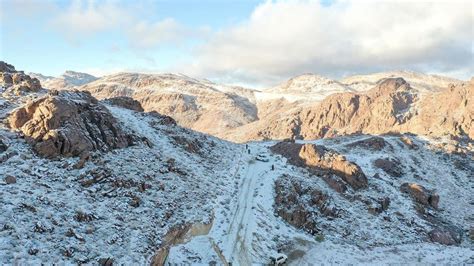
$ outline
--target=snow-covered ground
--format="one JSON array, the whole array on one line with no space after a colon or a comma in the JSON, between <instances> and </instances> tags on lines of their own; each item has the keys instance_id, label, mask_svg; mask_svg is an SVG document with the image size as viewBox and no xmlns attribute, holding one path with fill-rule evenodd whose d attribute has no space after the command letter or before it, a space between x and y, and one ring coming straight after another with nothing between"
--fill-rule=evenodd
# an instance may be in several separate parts
<instances>
[{"instance_id":1,"label":"snow-covered ground","mask_svg":"<svg viewBox=\"0 0 474 266\"><path fill-rule=\"evenodd\" d=\"M35 264L64 262L71 263L97 263L99 259L112 258L115 263L136 264L147 264L163 241L163 236L174 226L190 223L205 223L211 220L213 211L219 203L216 199L230 197L234 180L228 173L236 171L235 156L239 155L242 146L223 141L171 125L162 125L159 119L147 114L139 113L116 107L109 107L126 132L148 139L151 147L141 143L134 146L105 153L95 152L83 168L75 168L79 158L61 158L54 160L41 158L34 154L28 144L15 133L4 128L0 129L1 139L9 148L1 154L0 174L0 264L25 263ZM198 151L194 153L187 150L187 143L178 143L184 139L198 144ZM16 183L6 184L6 176L16 177Z\"/></svg>"},{"instance_id":2,"label":"snow-covered ground","mask_svg":"<svg viewBox=\"0 0 474 266\"><path fill-rule=\"evenodd\" d=\"M446 219L465 229L469 227L468 221L474 217L472 207L472 177L468 172L456 171L452 163L457 157L426 149L421 146L426 139L414 141L420 146L420 150L411 150L403 146L398 137L383 137L390 147L380 151L369 151L359 148L347 148L349 144L368 136L355 136L309 142L321 144L338 151L360 166L369 178L369 188L357 194L367 198L375 198L388 193L391 199L390 209L379 216L369 214L362 203L348 203L346 198L330 190L324 182L311 178L305 170L289 165L285 159L278 155L273 155L267 148L276 142L254 142L248 144L252 154L243 154L238 163L238 170L235 174L235 186L239 188L233 195L230 203L224 203L216 208L213 226L208 234L192 238L187 242L171 248L167 263L206 263L214 261L219 264L245 265L269 263L269 256L276 252L282 252L288 255L290 265L309 265L330 263L345 264L369 264L374 265L400 263L406 264L447 263L461 264L474 262L474 254L472 243L466 236L460 246L446 246L430 242L418 230L431 227L414 211L412 199L399 193L399 184L406 182L417 182L431 188L436 188L441 197L439 215L442 219ZM324 235L323 239L312 236L291 226L275 215L274 206L274 181L285 174L314 185L330 194L334 204L344 209L343 217L329 220L322 217L320 221ZM390 178L372 165L373 160L385 156L397 156L403 164L404 176L395 180ZM266 154L270 160L267 162L255 161L256 154ZM399 220L394 213L400 213L404 218ZM344 236L347 230L352 230L351 236ZM378 179L371 177L378 173L382 177ZM411 166L416 167L415 173L411 173ZM413 177L421 173L424 177ZM403 221L408 221L413 225L408 225ZM271 170L273 164L276 170ZM417 164L417 160L423 160Z\"/></svg>"}]
</instances>

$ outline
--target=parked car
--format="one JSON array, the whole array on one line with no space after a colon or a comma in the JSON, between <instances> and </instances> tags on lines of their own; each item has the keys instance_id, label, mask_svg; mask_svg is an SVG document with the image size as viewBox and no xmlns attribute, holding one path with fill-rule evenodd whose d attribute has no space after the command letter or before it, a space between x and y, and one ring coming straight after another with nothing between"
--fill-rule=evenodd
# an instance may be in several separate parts
<instances>
[{"instance_id":1,"label":"parked car","mask_svg":"<svg viewBox=\"0 0 474 266\"><path fill-rule=\"evenodd\" d=\"M275 255L270 256L271 263L274 265L282 265L286 263L288 258L287 257L285 254L279 253L273 254Z\"/></svg>"},{"instance_id":2,"label":"parked car","mask_svg":"<svg viewBox=\"0 0 474 266\"><path fill-rule=\"evenodd\" d=\"M259 161L265 162L269 162L269 159L263 154L258 154L255 159Z\"/></svg>"}]
</instances>

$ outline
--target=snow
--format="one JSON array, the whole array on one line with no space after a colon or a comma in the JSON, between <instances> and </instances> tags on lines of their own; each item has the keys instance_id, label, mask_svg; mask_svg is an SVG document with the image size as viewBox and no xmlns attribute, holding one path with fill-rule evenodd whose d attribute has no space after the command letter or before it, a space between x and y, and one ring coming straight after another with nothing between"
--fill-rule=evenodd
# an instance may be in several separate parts
<instances>
[{"instance_id":1,"label":"snow","mask_svg":"<svg viewBox=\"0 0 474 266\"><path fill-rule=\"evenodd\" d=\"M398 137L384 137L390 147L385 150L372 152L358 148L347 148L347 144L363 139L369 136L355 136L313 141L301 141L321 144L344 154L349 160L357 163L364 171L369 179L370 188L357 194L368 199L389 195L391 199L389 212L377 216L367 213L366 206L360 202L348 202L344 196L334 192L319 178L309 178L305 170L289 165L285 159L271 154L267 148L276 142L256 142L248 143L251 154L243 154L238 163L240 169L237 173L238 181L234 184L239 187L238 192L233 192L231 202L219 205L215 212L214 222L211 230L207 235L194 238L188 242L172 248L167 263L204 263L212 261L222 264L230 262L234 265L262 264L269 263L269 255L281 250L289 256L289 265L308 265L324 263L351 264L385 264L402 263L415 264L438 263L450 263L459 264L472 262L474 254L471 244L466 239L461 246L445 246L429 242L417 230L431 227L416 214L412 200L407 196L400 193L399 187L402 182L417 182L429 188L436 188L441 197L439 214L441 218L452 221L465 229L466 223L474 214L469 204L470 192L468 185L471 181L468 173L459 172L456 176L445 175L441 178L428 178L442 172L449 172L452 167L449 162L444 162L443 156L429 149L410 150L403 146ZM289 175L307 186L315 186L330 195L334 205L343 210L344 215L331 221L322 217L318 222L323 230L324 240L319 240L293 227L274 215L274 182L284 174ZM374 167L372 163L375 159L396 155L404 164L405 176L398 180L391 178ZM418 166L417 173L425 173L422 179L413 177L408 166L415 156L429 163L422 165L412 163ZM254 160L255 155L262 153L270 154L270 162L266 163ZM216 244L220 252L224 255L225 261L220 258L215 250L208 247ZM426 140L419 139L414 142L421 147L427 147ZM395 211L403 214L403 219L396 218ZM200 259L193 261L185 258L188 256ZM391 221L385 221L384 216L391 216ZM372 178L376 173L380 175L380 179ZM271 171L271 165L275 165L275 171ZM406 221L411 221L414 225L407 225ZM451 197L455 192L459 197Z\"/></svg>"},{"instance_id":2,"label":"snow","mask_svg":"<svg viewBox=\"0 0 474 266\"><path fill-rule=\"evenodd\" d=\"M0 165L1 182L7 174L17 177L17 184L0 184L0 263L18 262L41 263L64 261L70 263L96 263L99 258L113 258L116 263L134 264L147 262L162 242L162 237L172 226L185 223L208 222L211 218L212 211L218 203L215 199L227 195L232 180L226 173L235 166L233 158L240 146L174 126L160 125L155 117L115 107L109 107L126 131L148 138L154 146L150 148L142 144L105 153L93 154L93 160L87 163L83 169L72 168L79 158L63 158L56 161L38 158L24 140L2 128L0 132L8 141L9 148L6 153L14 152L18 153ZM173 142L173 135L202 141L202 154L192 154ZM89 186L82 186L81 182L90 179L93 172L108 172L102 182ZM91 221L79 221L75 218L79 212L92 216ZM130 207L130 200L137 196L141 201L138 207ZM174 159L176 171L168 171L170 159ZM142 183L151 186L144 191L139 190ZM27 254L37 249L37 255Z\"/></svg>"},{"instance_id":3,"label":"snow","mask_svg":"<svg viewBox=\"0 0 474 266\"><path fill-rule=\"evenodd\" d=\"M234 265L265 264L274 252L282 252L288 255L290 265L304 265L328 263L349 264L436 263L473 264L473 245L466 236L459 246L444 246L429 242L425 232L433 227L415 211L412 199L400 192L400 185L406 182L416 182L440 194L440 207L439 211L430 210L436 217L465 230L471 226L474 215L472 193L473 160L434 149L437 143L445 143L447 139L413 138L419 149L408 149L397 136L383 136L389 147L379 151L348 147L350 143L370 137L365 135L297 142L322 144L342 154L349 160L360 166L369 179L369 188L361 191L350 190L346 195L335 192L320 178L303 169L289 164L285 158L271 153L269 149L276 141L248 142L249 154L243 144L235 144L176 126L162 124L160 118L113 106L107 106L126 132L147 139L153 147L140 143L135 146L103 153L94 153L83 169L74 169L79 158L62 158L51 160L38 157L24 139L0 125L0 137L9 147L5 153L7 158L0 166L0 264L21 263L36 264L63 261L68 264L87 263L94 264L101 258L113 258L116 264L148 264L158 248L164 243L164 236L174 225L210 225L188 234L180 243L171 247L167 262L174 264L208 264L213 261L220 265L230 262ZM318 238L290 225L275 214L275 181L282 179L320 190L329 195L332 206L341 209L342 216L336 218L318 217L317 223L321 230L323 238ZM374 160L387 157L399 159L404 175L399 178L391 177L373 165ZM378 215L369 214L363 200L373 201L388 195L391 201L387 211ZM28 98L12 104L10 99L1 99L2 117ZM199 143L199 152L189 152L184 144L177 143L176 138ZM84 181L91 180L96 173L104 177L102 181L88 186L83 185ZM17 184L6 184L3 180L6 175L16 176ZM270 162L254 160L258 154L266 154ZM139 206L131 206L131 201L138 198ZM458 169L458 162L469 170ZM227 91L229 88L219 87L216 91ZM307 206L316 212L315 206Z\"/></svg>"}]
</instances>

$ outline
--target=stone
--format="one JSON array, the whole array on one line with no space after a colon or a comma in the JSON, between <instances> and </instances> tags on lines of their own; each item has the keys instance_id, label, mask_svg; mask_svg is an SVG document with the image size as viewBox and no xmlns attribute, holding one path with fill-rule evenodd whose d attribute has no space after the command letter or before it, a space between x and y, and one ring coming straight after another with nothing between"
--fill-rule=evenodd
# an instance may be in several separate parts
<instances>
[{"instance_id":1,"label":"stone","mask_svg":"<svg viewBox=\"0 0 474 266\"><path fill-rule=\"evenodd\" d=\"M460 234L453 229L443 228L435 228L428 233L429 236L431 241L439 243L445 245L456 245L460 243L461 242L461 238Z\"/></svg>"},{"instance_id":2,"label":"stone","mask_svg":"<svg viewBox=\"0 0 474 266\"><path fill-rule=\"evenodd\" d=\"M418 184L414 183L403 183L400 188L401 191L410 195L415 201L416 202L421 204L424 206L428 206L433 208L436 209L438 208L439 200L439 195L434 192L434 191L426 189L426 188Z\"/></svg>"},{"instance_id":3,"label":"stone","mask_svg":"<svg viewBox=\"0 0 474 266\"><path fill-rule=\"evenodd\" d=\"M354 189L359 189L367 187L368 181L361 168L356 164L347 160L344 156L332 150L330 150L323 146L311 144L304 144L299 152L299 156L307 165L330 171L339 176Z\"/></svg>"},{"instance_id":4,"label":"stone","mask_svg":"<svg viewBox=\"0 0 474 266\"><path fill-rule=\"evenodd\" d=\"M120 96L118 97L114 97L106 99L101 102L103 102L107 104L113 105L132 110L139 112L143 112L144 110L142 106L139 101L132 99L134 98L124 96Z\"/></svg>"},{"instance_id":5,"label":"stone","mask_svg":"<svg viewBox=\"0 0 474 266\"><path fill-rule=\"evenodd\" d=\"M16 177L9 175L7 175L4 180L5 180L6 184L15 184L17 181Z\"/></svg>"},{"instance_id":6,"label":"stone","mask_svg":"<svg viewBox=\"0 0 474 266\"><path fill-rule=\"evenodd\" d=\"M384 159L380 158L374 161L374 166L381 169L388 174L393 177L399 177L403 176L404 173L399 160L398 159L382 158Z\"/></svg>"}]
</instances>

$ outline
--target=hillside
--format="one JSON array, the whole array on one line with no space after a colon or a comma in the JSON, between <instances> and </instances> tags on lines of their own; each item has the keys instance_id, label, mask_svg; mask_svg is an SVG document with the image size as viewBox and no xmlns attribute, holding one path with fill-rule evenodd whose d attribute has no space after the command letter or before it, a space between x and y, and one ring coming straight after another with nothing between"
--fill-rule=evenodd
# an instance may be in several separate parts
<instances>
[{"instance_id":1,"label":"hillside","mask_svg":"<svg viewBox=\"0 0 474 266\"><path fill-rule=\"evenodd\" d=\"M98 78L89 74L85 73L77 72L68 70L58 77L45 76L41 74L37 73L28 73L30 76L38 78L41 82L43 86L48 89L71 89L89 83L98 79Z\"/></svg>"}]
</instances>

